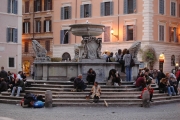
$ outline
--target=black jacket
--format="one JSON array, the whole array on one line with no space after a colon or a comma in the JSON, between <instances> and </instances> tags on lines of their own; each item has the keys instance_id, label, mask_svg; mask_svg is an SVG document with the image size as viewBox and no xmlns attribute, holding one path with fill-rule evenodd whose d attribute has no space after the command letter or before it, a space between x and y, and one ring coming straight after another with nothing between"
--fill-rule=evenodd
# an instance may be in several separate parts
<instances>
[{"instance_id":1,"label":"black jacket","mask_svg":"<svg viewBox=\"0 0 180 120\"><path fill-rule=\"evenodd\" d=\"M2 70L0 73L0 78L8 79L7 78L8 75L6 71Z\"/></svg>"}]
</instances>

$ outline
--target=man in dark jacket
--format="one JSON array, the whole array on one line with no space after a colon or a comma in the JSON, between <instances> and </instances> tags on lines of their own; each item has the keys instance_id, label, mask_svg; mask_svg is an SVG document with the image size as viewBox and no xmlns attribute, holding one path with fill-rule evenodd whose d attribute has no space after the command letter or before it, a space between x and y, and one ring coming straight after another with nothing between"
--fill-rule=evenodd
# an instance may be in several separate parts
<instances>
[{"instance_id":1,"label":"man in dark jacket","mask_svg":"<svg viewBox=\"0 0 180 120\"><path fill-rule=\"evenodd\" d=\"M91 68L90 68L87 73L86 81L87 80L88 81L88 85L90 85L91 82L93 86L96 78L96 75L95 71Z\"/></svg>"},{"instance_id":2,"label":"man in dark jacket","mask_svg":"<svg viewBox=\"0 0 180 120\"><path fill-rule=\"evenodd\" d=\"M20 95L20 91L22 91L22 93L25 89L24 82L23 81L18 79L19 78L16 78L14 87L13 88L12 92L10 96L14 96L15 90L17 90L17 94L16 97L19 97Z\"/></svg>"},{"instance_id":3,"label":"man in dark jacket","mask_svg":"<svg viewBox=\"0 0 180 120\"><path fill-rule=\"evenodd\" d=\"M158 76L157 74L158 84L159 87L160 81L161 79L166 77L165 74L161 71L163 70L158 70Z\"/></svg>"},{"instance_id":4,"label":"man in dark jacket","mask_svg":"<svg viewBox=\"0 0 180 120\"><path fill-rule=\"evenodd\" d=\"M1 67L0 78L4 78L4 80L6 80L8 75L7 74L7 73L4 69L4 67Z\"/></svg>"},{"instance_id":5,"label":"man in dark jacket","mask_svg":"<svg viewBox=\"0 0 180 120\"><path fill-rule=\"evenodd\" d=\"M74 87L76 90L77 91L84 91L86 88L87 87L82 79L82 75L80 73L76 79L75 77L74 83Z\"/></svg>"}]
</instances>

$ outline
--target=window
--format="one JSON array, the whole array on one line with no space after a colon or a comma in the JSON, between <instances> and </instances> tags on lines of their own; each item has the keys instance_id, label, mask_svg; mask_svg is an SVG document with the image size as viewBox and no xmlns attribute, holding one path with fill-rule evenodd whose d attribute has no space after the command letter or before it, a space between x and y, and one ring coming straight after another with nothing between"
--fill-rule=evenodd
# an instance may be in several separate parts
<instances>
[{"instance_id":1,"label":"window","mask_svg":"<svg viewBox=\"0 0 180 120\"><path fill-rule=\"evenodd\" d=\"M170 40L168 41L173 42L178 42L178 29L175 27L169 27L169 35L170 39L169 37Z\"/></svg>"},{"instance_id":2,"label":"window","mask_svg":"<svg viewBox=\"0 0 180 120\"><path fill-rule=\"evenodd\" d=\"M8 13L12 13L17 14L18 12L18 0L8 0Z\"/></svg>"},{"instance_id":3,"label":"window","mask_svg":"<svg viewBox=\"0 0 180 120\"><path fill-rule=\"evenodd\" d=\"M61 18L62 20L67 19L71 19L71 6L65 6L67 7L62 7L61 10Z\"/></svg>"},{"instance_id":4,"label":"window","mask_svg":"<svg viewBox=\"0 0 180 120\"><path fill-rule=\"evenodd\" d=\"M124 25L123 30L123 40L126 41L136 40L136 25Z\"/></svg>"},{"instance_id":5,"label":"window","mask_svg":"<svg viewBox=\"0 0 180 120\"><path fill-rule=\"evenodd\" d=\"M23 22L23 33L30 33L30 22Z\"/></svg>"},{"instance_id":6,"label":"window","mask_svg":"<svg viewBox=\"0 0 180 120\"><path fill-rule=\"evenodd\" d=\"M83 4L85 5L81 5L80 12L80 17L82 18L91 17L91 4Z\"/></svg>"},{"instance_id":7,"label":"window","mask_svg":"<svg viewBox=\"0 0 180 120\"><path fill-rule=\"evenodd\" d=\"M165 39L164 35L165 37L165 30L164 32L165 28L164 30L164 25L159 25L159 41L165 41L164 37Z\"/></svg>"},{"instance_id":8,"label":"window","mask_svg":"<svg viewBox=\"0 0 180 120\"><path fill-rule=\"evenodd\" d=\"M114 10L113 6L113 2L102 2L101 5L101 16L108 16L113 15L113 8Z\"/></svg>"},{"instance_id":9,"label":"window","mask_svg":"<svg viewBox=\"0 0 180 120\"><path fill-rule=\"evenodd\" d=\"M45 41L45 47L48 52L50 51L50 41L48 40L49 41Z\"/></svg>"},{"instance_id":10,"label":"window","mask_svg":"<svg viewBox=\"0 0 180 120\"><path fill-rule=\"evenodd\" d=\"M136 11L136 0L124 0L124 14L127 14L136 13L137 9Z\"/></svg>"},{"instance_id":11,"label":"window","mask_svg":"<svg viewBox=\"0 0 180 120\"><path fill-rule=\"evenodd\" d=\"M51 20L45 20L44 23L44 32L51 32Z\"/></svg>"},{"instance_id":12,"label":"window","mask_svg":"<svg viewBox=\"0 0 180 120\"><path fill-rule=\"evenodd\" d=\"M110 42L110 26L106 26L104 30L104 42Z\"/></svg>"},{"instance_id":13,"label":"window","mask_svg":"<svg viewBox=\"0 0 180 120\"><path fill-rule=\"evenodd\" d=\"M7 42L12 42L17 43L18 41L18 30L15 28L7 28Z\"/></svg>"},{"instance_id":14,"label":"window","mask_svg":"<svg viewBox=\"0 0 180 120\"><path fill-rule=\"evenodd\" d=\"M175 2L171 2L171 16L176 16L176 3Z\"/></svg>"},{"instance_id":15,"label":"window","mask_svg":"<svg viewBox=\"0 0 180 120\"><path fill-rule=\"evenodd\" d=\"M39 33L41 32L41 21L36 21L36 32Z\"/></svg>"},{"instance_id":16,"label":"window","mask_svg":"<svg viewBox=\"0 0 180 120\"><path fill-rule=\"evenodd\" d=\"M9 57L9 62L8 66L11 67L15 67L15 59L13 57Z\"/></svg>"},{"instance_id":17,"label":"window","mask_svg":"<svg viewBox=\"0 0 180 120\"><path fill-rule=\"evenodd\" d=\"M29 42L25 42L24 47L24 52L28 53L29 51Z\"/></svg>"},{"instance_id":18,"label":"window","mask_svg":"<svg viewBox=\"0 0 180 120\"><path fill-rule=\"evenodd\" d=\"M29 1L25 1L25 13L29 13Z\"/></svg>"},{"instance_id":19,"label":"window","mask_svg":"<svg viewBox=\"0 0 180 120\"><path fill-rule=\"evenodd\" d=\"M171 66L175 66L175 55L172 55L171 58Z\"/></svg>"},{"instance_id":20,"label":"window","mask_svg":"<svg viewBox=\"0 0 180 120\"><path fill-rule=\"evenodd\" d=\"M45 11L48 10L52 10L52 0L45 0L44 3L45 1L44 5L44 9Z\"/></svg>"},{"instance_id":21,"label":"window","mask_svg":"<svg viewBox=\"0 0 180 120\"><path fill-rule=\"evenodd\" d=\"M42 11L41 10L41 3L42 5L41 0L34 0L34 12Z\"/></svg>"},{"instance_id":22,"label":"window","mask_svg":"<svg viewBox=\"0 0 180 120\"><path fill-rule=\"evenodd\" d=\"M159 14L162 14L163 16L164 12L164 0L159 0Z\"/></svg>"},{"instance_id":23,"label":"window","mask_svg":"<svg viewBox=\"0 0 180 120\"><path fill-rule=\"evenodd\" d=\"M60 38L60 43L63 44L68 44L70 41L70 32L67 31L69 30L61 30L60 33L61 37Z\"/></svg>"}]
</instances>

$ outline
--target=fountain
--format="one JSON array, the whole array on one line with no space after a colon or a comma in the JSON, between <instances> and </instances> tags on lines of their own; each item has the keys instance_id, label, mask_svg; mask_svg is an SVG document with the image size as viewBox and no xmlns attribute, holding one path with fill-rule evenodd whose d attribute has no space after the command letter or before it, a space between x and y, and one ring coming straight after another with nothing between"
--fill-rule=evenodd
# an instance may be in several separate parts
<instances>
[{"instance_id":1,"label":"fountain","mask_svg":"<svg viewBox=\"0 0 180 120\"><path fill-rule=\"evenodd\" d=\"M87 20L87 24L73 24L69 26L70 28L69 32L76 36L80 36L84 39L81 41L81 45L75 45L75 49L74 50L75 54L74 59L70 62L58 62L40 61L36 61L34 62L35 70L35 79L38 80L57 80L61 81L64 80L68 81L71 77L75 77L79 74L83 74L83 80L86 80L87 71L91 68L95 69L96 75L96 81L101 82L106 82L107 78L109 74L109 70L113 69L117 69L120 74L121 66L116 62L107 62L103 59L101 58L102 38L97 38L95 37L101 35L104 30L105 25L97 24L89 24ZM133 55L135 62L137 58L137 53L140 47L140 42L136 42L131 46L130 51ZM139 66L139 65L136 61L136 65L133 69L132 76L136 77L138 72Z\"/></svg>"}]
</instances>

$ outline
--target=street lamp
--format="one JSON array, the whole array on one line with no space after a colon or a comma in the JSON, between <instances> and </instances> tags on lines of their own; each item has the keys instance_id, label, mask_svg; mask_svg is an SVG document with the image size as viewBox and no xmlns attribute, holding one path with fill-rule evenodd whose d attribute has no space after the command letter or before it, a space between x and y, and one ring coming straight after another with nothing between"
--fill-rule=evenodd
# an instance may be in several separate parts
<instances>
[{"instance_id":1,"label":"street lamp","mask_svg":"<svg viewBox=\"0 0 180 120\"><path fill-rule=\"evenodd\" d=\"M117 38L118 40L118 35L114 35L114 31L112 27L111 32L111 34Z\"/></svg>"},{"instance_id":2,"label":"street lamp","mask_svg":"<svg viewBox=\"0 0 180 120\"><path fill-rule=\"evenodd\" d=\"M159 70L162 70L163 72L163 65L165 57L164 58L164 53L161 53L159 57Z\"/></svg>"}]
</instances>

